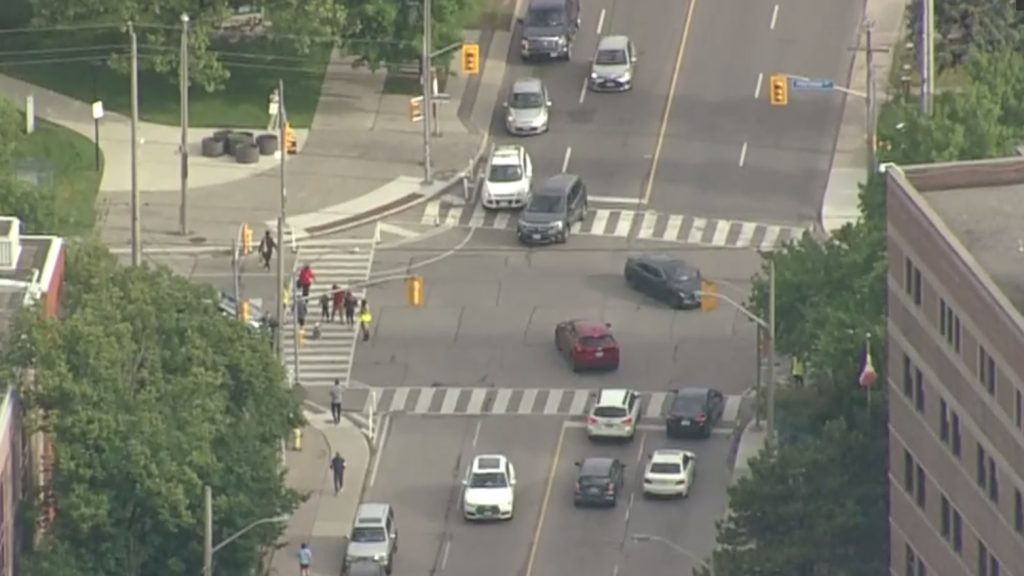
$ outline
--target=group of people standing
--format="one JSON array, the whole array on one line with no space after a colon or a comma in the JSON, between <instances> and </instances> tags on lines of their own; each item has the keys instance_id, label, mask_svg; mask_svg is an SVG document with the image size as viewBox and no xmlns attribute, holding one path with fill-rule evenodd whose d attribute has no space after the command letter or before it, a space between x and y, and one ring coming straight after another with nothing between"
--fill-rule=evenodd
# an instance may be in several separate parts
<instances>
[{"instance_id":1,"label":"group of people standing","mask_svg":"<svg viewBox=\"0 0 1024 576\"><path fill-rule=\"evenodd\" d=\"M322 293L319 299L321 314L321 320L325 322L332 322L336 319L343 324L349 326L355 326L358 311L359 326L363 340L367 341L370 337L370 325L372 321L372 315L367 300L357 298L350 289L343 289L337 284L333 284L329 292ZM300 328L305 326L307 306L311 288L316 277L310 265L306 264L301 268L297 281L297 288L302 296L296 300L297 322Z\"/></svg>"}]
</instances>

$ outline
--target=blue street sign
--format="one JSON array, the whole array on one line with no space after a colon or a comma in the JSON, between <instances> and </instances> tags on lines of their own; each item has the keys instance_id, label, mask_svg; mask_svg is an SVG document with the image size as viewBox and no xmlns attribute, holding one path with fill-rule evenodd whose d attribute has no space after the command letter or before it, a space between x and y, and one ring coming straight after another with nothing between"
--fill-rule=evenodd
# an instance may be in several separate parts
<instances>
[{"instance_id":1,"label":"blue street sign","mask_svg":"<svg viewBox=\"0 0 1024 576\"><path fill-rule=\"evenodd\" d=\"M823 79L793 79L791 84L793 89L798 90L832 90L834 87L834 81Z\"/></svg>"}]
</instances>

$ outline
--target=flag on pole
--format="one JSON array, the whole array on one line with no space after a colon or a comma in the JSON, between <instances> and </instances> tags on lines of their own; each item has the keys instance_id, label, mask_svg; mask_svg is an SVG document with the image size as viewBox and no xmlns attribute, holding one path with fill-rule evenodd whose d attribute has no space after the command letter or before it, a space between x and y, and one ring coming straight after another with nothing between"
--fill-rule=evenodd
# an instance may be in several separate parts
<instances>
[{"instance_id":1,"label":"flag on pole","mask_svg":"<svg viewBox=\"0 0 1024 576\"><path fill-rule=\"evenodd\" d=\"M865 345L865 358L863 367L858 380L861 387L869 389L874 385L877 379L878 375L873 365L870 347L870 340L868 340Z\"/></svg>"}]
</instances>

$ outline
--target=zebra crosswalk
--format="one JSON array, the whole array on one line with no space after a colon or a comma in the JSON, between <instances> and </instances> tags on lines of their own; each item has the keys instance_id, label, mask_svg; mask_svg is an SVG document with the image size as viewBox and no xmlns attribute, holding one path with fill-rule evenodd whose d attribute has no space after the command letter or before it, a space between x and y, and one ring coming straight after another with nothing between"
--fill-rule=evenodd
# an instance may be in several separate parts
<instances>
[{"instance_id":1,"label":"zebra crosswalk","mask_svg":"<svg viewBox=\"0 0 1024 576\"><path fill-rule=\"evenodd\" d=\"M799 239L806 229L796 227L661 213L653 211L591 208L583 222L573 227L573 233L586 235L667 241L706 246L757 249L763 251L770 251L790 241ZM426 205L422 217L421 224L436 226L440 225L513 230L516 224L516 213L509 211L488 211L476 203L463 206L452 205L441 200L434 200Z\"/></svg>"},{"instance_id":2,"label":"zebra crosswalk","mask_svg":"<svg viewBox=\"0 0 1024 576\"><path fill-rule=\"evenodd\" d=\"M540 415L569 417L586 415L594 391L586 389L550 389L397 387L393 388L350 388L345 390L343 397L344 410L366 413L372 407L375 414L400 413L422 415ZM670 405L671 392L641 393L641 418L652 419L663 419ZM727 395L721 423L731 423L737 421L743 395Z\"/></svg>"},{"instance_id":3,"label":"zebra crosswalk","mask_svg":"<svg viewBox=\"0 0 1024 576\"><path fill-rule=\"evenodd\" d=\"M320 320L319 296L325 292L329 292L334 284L344 287L365 283L369 279L374 256L375 241L371 239L303 240L297 242L296 260L299 266L307 264L311 266L316 276L309 298L306 325L296 348L295 342L294 319L291 315L283 327L282 333L285 351L285 361L292 378L304 386L330 386L336 378L346 385L350 377L358 335L358 328ZM312 325L320 321L320 336L314 339ZM360 298L365 298L365 290L355 289L352 294ZM294 361L298 348L298 362Z\"/></svg>"}]
</instances>

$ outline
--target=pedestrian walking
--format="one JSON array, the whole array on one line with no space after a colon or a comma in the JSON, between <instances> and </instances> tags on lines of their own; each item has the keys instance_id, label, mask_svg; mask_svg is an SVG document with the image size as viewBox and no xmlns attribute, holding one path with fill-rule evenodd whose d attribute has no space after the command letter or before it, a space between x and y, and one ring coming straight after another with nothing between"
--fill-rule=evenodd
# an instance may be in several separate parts
<instances>
[{"instance_id":1,"label":"pedestrian walking","mask_svg":"<svg viewBox=\"0 0 1024 576\"><path fill-rule=\"evenodd\" d=\"M362 333L362 340L367 342L370 338L370 325L372 321L372 314L369 309L367 300L363 299L360 310L360 326Z\"/></svg>"},{"instance_id":2,"label":"pedestrian walking","mask_svg":"<svg viewBox=\"0 0 1024 576\"><path fill-rule=\"evenodd\" d=\"M331 461L330 466L333 473L335 495L344 490L344 476L346 465L346 460L337 452Z\"/></svg>"},{"instance_id":3,"label":"pedestrian walking","mask_svg":"<svg viewBox=\"0 0 1024 576\"><path fill-rule=\"evenodd\" d=\"M324 321L330 321L331 317L330 304L331 303L330 298L326 292L320 296L319 300L321 311L321 319Z\"/></svg>"},{"instance_id":4,"label":"pedestrian walking","mask_svg":"<svg viewBox=\"0 0 1024 576\"><path fill-rule=\"evenodd\" d=\"M306 322L307 310L307 304L305 298L297 298L296 303L296 319L298 324L300 328L304 328Z\"/></svg>"},{"instance_id":5,"label":"pedestrian walking","mask_svg":"<svg viewBox=\"0 0 1024 576\"><path fill-rule=\"evenodd\" d=\"M306 263L300 271L298 278L297 285L300 289L303 297L308 298L311 287L316 278L315 274L310 266Z\"/></svg>"},{"instance_id":6,"label":"pedestrian walking","mask_svg":"<svg viewBox=\"0 0 1024 576\"><path fill-rule=\"evenodd\" d=\"M267 132L276 133L280 128L280 95L277 88L273 88L268 98L268 119Z\"/></svg>"},{"instance_id":7,"label":"pedestrian walking","mask_svg":"<svg viewBox=\"0 0 1024 576\"><path fill-rule=\"evenodd\" d=\"M355 312L358 304L356 299L350 290L346 290L344 294L344 303L346 324L353 327L355 323Z\"/></svg>"},{"instance_id":8,"label":"pedestrian walking","mask_svg":"<svg viewBox=\"0 0 1024 576\"><path fill-rule=\"evenodd\" d=\"M312 559L312 553L309 547L306 543L302 543L297 555L299 563L299 570L300 576L309 576Z\"/></svg>"},{"instance_id":9,"label":"pedestrian walking","mask_svg":"<svg viewBox=\"0 0 1024 576\"><path fill-rule=\"evenodd\" d=\"M330 319L333 322L336 316L343 324L344 322L345 291L340 288L338 284L333 284L331 288L332 304Z\"/></svg>"},{"instance_id":10,"label":"pedestrian walking","mask_svg":"<svg viewBox=\"0 0 1024 576\"><path fill-rule=\"evenodd\" d=\"M339 424L341 419L342 411L343 388L340 383L340 379L335 379L334 383L330 390L330 406L333 420L335 425Z\"/></svg>"},{"instance_id":11,"label":"pedestrian walking","mask_svg":"<svg viewBox=\"0 0 1024 576\"><path fill-rule=\"evenodd\" d=\"M267 230L260 242L258 249L260 257L265 269L269 271L273 254L276 249L276 243L269 230Z\"/></svg>"}]
</instances>

